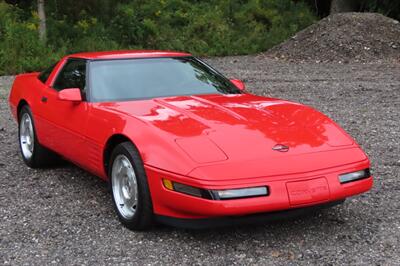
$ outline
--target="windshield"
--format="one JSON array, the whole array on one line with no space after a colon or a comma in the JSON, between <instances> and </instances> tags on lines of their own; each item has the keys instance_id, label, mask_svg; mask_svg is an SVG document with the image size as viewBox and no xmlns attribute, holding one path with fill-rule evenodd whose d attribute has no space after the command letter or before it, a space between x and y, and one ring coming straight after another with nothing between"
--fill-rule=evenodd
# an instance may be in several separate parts
<instances>
[{"instance_id":1,"label":"windshield","mask_svg":"<svg viewBox=\"0 0 400 266\"><path fill-rule=\"evenodd\" d=\"M140 59L96 60L90 62L89 72L90 86L90 95L91 101L97 102L112 101L118 101L184 95L209 94L236 94L241 93L230 81L195 58L191 57L177 57L175 58L152 58Z\"/></svg>"}]
</instances>

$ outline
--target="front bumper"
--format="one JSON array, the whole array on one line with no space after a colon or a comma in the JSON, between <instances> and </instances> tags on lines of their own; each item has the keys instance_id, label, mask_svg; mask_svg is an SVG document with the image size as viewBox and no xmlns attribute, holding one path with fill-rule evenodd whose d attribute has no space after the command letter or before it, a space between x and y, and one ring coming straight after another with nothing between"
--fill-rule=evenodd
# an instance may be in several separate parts
<instances>
[{"instance_id":1,"label":"front bumper","mask_svg":"<svg viewBox=\"0 0 400 266\"><path fill-rule=\"evenodd\" d=\"M218 218L230 216L241 216L304 208L312 206L323 205L343 200L348 197L368 191L373 185L373 177L343 184L339 183L339 174L355 171L369 167L369 161L365 161L343 166L315 172L296 174L288 176L261 177L236 180L230 180L213 182L209 181L200 181L189 177L178 175L147 166L145 167L148 178L153 204L154 213L162 221L168 223L166 217L184 219L201 219ZM163 177L173 181L196 187L210 189L230 189L247 187L268 186L270 192L268 196L227 200L211 200L192 196L169 190L164 187L162 181Z\"/></svg>"}]
</instances>

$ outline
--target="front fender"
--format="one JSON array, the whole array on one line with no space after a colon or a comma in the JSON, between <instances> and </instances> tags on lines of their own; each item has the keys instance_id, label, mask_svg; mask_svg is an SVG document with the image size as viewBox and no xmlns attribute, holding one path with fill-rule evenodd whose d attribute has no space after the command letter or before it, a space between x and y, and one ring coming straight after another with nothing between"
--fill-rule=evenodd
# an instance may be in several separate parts
<instances>
[{"instance_id":1,"label":"front fender","mask_svg":"<svg viewBox=\"0 0 400 266\"><path fill-rule=\"evenodd\" d=\"M142 158L144 164L171 172L185 175L198 165L182 150L178 147L173 136L165 132L160 131L149 123L143 121L131 116L110 110L104 109L101 103L93 103L91 107L88 124L90 126L85 133L89 141L97 146L102 152L101 162L104 162L104 153L109 139L116 135L123 135L134 143L138 149ZM102 165L97 166L102 169L102 177L108 178Z\"/></svg>"}]
</instances>

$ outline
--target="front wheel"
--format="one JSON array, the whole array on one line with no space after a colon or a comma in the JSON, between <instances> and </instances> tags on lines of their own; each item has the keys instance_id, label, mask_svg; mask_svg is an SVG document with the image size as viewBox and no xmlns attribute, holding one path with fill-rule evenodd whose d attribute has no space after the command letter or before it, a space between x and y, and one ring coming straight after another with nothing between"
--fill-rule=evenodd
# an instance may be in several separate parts
<instances>
[{"instance_id":1,"label":"front wheel","mask_svg":"<svg viewBox=\"0 0 400 266\"><path fill-rule=\"evenodd\" d=\"M114 207L121 222L128 228L132 230L144 230L150 228L153 223L153 212L151 199L146 174L139 153L134 145L129 142L125 142L116 146L112 153L110 161L109 175L111 186L112 195Z\"/></svg>"}]
</instances>

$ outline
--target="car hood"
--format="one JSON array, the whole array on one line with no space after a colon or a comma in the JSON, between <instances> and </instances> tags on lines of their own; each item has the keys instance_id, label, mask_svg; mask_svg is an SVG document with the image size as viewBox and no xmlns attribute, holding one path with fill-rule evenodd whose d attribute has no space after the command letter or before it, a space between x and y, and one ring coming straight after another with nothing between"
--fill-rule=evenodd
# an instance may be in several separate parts
<instances>
[{"instance_id":1,"label":"car hood","mask_svg":"<svg viewBox=\"0 0 400 266\"><path fill-rule=\"evenodd\" d=\"M145 122L167 138L176 143L177 149L181 149L198 164L207 164L226 161L233 162L241 162L295 155L323 152L335 150L354 145L354 141L345 132L326 116L311 108L300 104L273 98L269 98L248 94L240 94L236 95L210 95L170 97L127 102L109 103L107 107ZM276 150L277 145L285 145L289 150Z\"/></svg>"}]
</instances>

